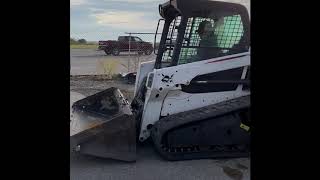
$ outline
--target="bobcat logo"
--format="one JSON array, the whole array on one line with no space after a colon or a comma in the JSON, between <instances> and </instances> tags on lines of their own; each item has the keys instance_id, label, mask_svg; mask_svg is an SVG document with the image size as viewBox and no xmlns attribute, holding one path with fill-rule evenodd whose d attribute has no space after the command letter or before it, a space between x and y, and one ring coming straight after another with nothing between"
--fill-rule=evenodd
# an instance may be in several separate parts
<instances>
[{"instance_id":1,"label":"bobcat logo","mask_svg":"<svg viewBox=\"0 0 320 180\"><path fill-rule=\"evenodd\" d=\"M162 74L163 77L161 81L164 82L170 82L171 83L172 82L173 74L171 76L165 75Z\"/></svg>"}]
</instances>

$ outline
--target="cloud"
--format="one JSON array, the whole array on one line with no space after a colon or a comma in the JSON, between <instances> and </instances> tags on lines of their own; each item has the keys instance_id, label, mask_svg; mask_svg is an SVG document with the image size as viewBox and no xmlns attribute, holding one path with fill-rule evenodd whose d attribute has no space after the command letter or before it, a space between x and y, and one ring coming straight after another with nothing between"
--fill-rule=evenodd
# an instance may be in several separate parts
<instances>
[{"instance_id":1,"label":"cloud","mask_svg":"<svg viewBox=\"0 0 320 180\"><path fill-rule=\"evenodd\" d=\"M153 32L155 30L157 21L148 19L146 18L148 14L144 12L130 11L116 11L112 10L110 11L105 11L105 12L90 14L92 15L90 16L95 18L98 25L110 27L118 29L122 29L126 31L151 31Z\"/></svg>"},{"instance_id":2,"label":"cloud","mask_svg":"<svg viewBox=\"0 0 320 180\"><path fill-rule=\"evenodd\" d=\"M70 0L70 5L73 6L77 6L87 4L87 0Z\"/></svg>"},{"instance_id":3,"label":"cloud","mask_svg":"<svg viewBox=\"0 0 320 180\"><path fill-rule=\"evenodd\" d=\"M107 10L100 8L91 7L87 8L90 9L88 10L94 13L104 12Z\"/></svg>"}]
</instances>

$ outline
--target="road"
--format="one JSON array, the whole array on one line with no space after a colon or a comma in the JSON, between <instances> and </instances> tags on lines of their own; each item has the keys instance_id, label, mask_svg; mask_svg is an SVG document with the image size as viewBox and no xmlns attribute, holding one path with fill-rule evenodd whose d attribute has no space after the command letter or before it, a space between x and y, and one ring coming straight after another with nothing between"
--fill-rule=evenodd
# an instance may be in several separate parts
<instances>
[{"instance_id":1,"label":"road","mask_svg":"<svg viewBox=\"0 0 320 180\"><path fill-rule=\"evenodd\" d=\"M103 159L77 154L71 154L70 159L71 166L70 169L71 180L117 180L160 180L164 179L177 180L241 180L239 179L250 180L250 160L245 158L228 160L215 160L211 159L195 160L171 162L163 160L154 150L150 144L145 144L147 145L137 147L138 160L134 163L130 163L107 159Z\"/></svg>"},{"instance_id":2,"label":"road","mask_svg":"<svg viewBox=\"0 0 320 180\"><path fill-rule=\"evenodd\" d=\"M151 143L147 144L137 146L137 159L136 163L128 163L114 160L97 158L89 156L82 155L75 153L70 154L70 174L71 180L135 180L161 180L163 179L178 180L250 180L250 158L231 159L219 160L209 159L182 161L171 162L163 160L154 150ZM118 87L122 92L126 92L125 95L131 101L133 97L133 85L127 85L122 82L103 80L96 77L84 76L86 77L79 77L75 76L70 79L70 98L71 103L75 101L110 87Z\"/></svg>"},{"instance_id":3,"label":"road","mask_svg":"<svg viewBox=\"0 0 320 180\"><path fill-rule=\"evenodd\" d=\"M103 63L106 64L112 62L114 64L112 69L113 73L128 73L128 66L130 72L136 71L139 61L142 62L156 59L154 54L148 56L144 55L140 56L131 52L130 57L128 53L121 53L119 56L107 55L102 51L97 51L93 49L70 49L71 75L91 75L104 74L106 69L103 69Z\"/></svg>"}]
</instances>

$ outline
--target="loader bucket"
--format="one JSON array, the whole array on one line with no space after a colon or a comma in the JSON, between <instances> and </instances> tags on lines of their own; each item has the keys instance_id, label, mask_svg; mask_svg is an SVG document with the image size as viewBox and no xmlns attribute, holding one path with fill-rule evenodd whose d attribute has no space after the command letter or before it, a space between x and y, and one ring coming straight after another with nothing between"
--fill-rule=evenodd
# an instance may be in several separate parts
<instances>
[{"instance_id":1,"label":"loader bucket","mask_svg":"<svg viewBox=\"0 0 320 180\"><path fill-rule=\"evenodd\" d=\"M135 121L128 102L118 88L110 88L88 97L75 102L72 106L73 116L70 123L70 146L71 150L77 150L81 153L99 157L108 158L126 161L136 161L136 136Z\"/></svg>"}]
</instances>

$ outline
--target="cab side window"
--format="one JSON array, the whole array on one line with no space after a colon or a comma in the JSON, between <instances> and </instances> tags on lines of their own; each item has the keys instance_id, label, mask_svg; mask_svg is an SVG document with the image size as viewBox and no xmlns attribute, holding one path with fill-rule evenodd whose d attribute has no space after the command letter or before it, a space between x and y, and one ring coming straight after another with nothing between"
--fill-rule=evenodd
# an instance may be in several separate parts
<instances>
[{"instance_id":1,"label":"cab side window","mask_svg":"<svg viewBox=\"0 0 320 180\"><path fill-rule=\"evenodd\" d=\"M134 41L139 42L143 41L141 39L137 37L133 37L134 39Z\"/></svg>"},{"instance_id":2,"label":"cab side window","mask_svg":"<svg viewBox=\"0 0 320 180\"><path fill-rule=\"evenodd\" d=\"M193 17L188 19L187 27L184 36L184 38L178 62L178 64L182 64L189 63L232 54L238 53L245 50L241 47L246 45L240 43L242 38L244 34L244 30L240 14L231 16L226 16L218 18L211 18Z\"/></svg>"}]
</instances>

